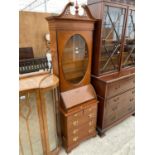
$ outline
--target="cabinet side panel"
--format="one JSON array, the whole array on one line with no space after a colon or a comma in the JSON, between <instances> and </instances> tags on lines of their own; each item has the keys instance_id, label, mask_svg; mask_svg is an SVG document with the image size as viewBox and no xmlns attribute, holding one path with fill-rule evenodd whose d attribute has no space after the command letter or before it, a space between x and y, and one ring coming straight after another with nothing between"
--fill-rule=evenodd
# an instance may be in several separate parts
<instances>
[{"instance_id":1,"label":"cabinet side panel","mask_svg":"<svg viewBox=\"0 0 155 155\"><path fill-rule=\"evenodd\" d=\"M104 98L106 94L106 83L94 77L92 77L91 80L92 85L93 85L97 95L103 97Z\"/></svg>"},{"instance_id":2,"label":"cabinet side panel","mask_svg":"<svg viewBox=\"0 0 155 155\"><path fill-rule=\"evenodd\" d=\"M98 107L97 120L97 127L102 130L103 129L103 125L104 111L104 99L98 96L98 102L99 100Z\"/></svg>"},{"instance_id":3,"label":"cabinet side panel","mask_svg":"<svg viewBox=\"0 0 155 155\"><path fill-rule=\"evenodd\" d=\"M100 59L100 55L101 39L101 30L102 22L101 20L97 20L95 24L95 27L93 35L93 44L92 59L92 74L95 75L99 75L99 69L100 65L99 61Z\"/></svg>"},{"instance_id":4,"label":"cabinet side panel","mask_svg":"<svg viewBox=\"0 0 155 155\"><path fill-rule=\"evenodd\" d=\"M57 46L57 35L56 31L52 30L54 31L50 31L51 43L51 48L52 58L53 72L55 75L59 76L58 61L58 54L57 49L58 51Z\"/></svg>"}]
</instances>

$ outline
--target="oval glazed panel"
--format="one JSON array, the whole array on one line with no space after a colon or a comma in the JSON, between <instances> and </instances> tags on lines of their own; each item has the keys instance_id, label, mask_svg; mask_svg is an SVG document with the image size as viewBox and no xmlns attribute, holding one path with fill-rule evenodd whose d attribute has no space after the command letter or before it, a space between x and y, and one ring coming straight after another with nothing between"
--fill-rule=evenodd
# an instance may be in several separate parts
<instances>
[{"instance_id":1,"label":"oval glazed panel","mask_svg":"<svg viewBox=\"0 0 155 155\"><path fill-rule=\"evenodd\" d=\"M78 34L74 35L67 41L67 42L64 49L62 56L62 66L65 78L68 82L73 83L75 84L80 82L83 78L86 72L88 63L88 51L86 42L82 36Z\"/></svg>"}]
</instances>

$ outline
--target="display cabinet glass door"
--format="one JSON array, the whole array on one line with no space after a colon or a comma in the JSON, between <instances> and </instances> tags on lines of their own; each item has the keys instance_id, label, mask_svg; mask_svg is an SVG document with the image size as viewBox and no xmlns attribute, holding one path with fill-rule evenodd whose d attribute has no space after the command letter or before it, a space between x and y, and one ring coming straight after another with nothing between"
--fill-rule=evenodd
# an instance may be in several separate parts
<instances>
[{"instance_id":1,"label":"display cabinet glass door","mask_svg":"<svg viewBox=\"0 0 155 155\"><path fill-rule=\"evenodd\" d=\"M102 26L102 42L101 47L100 63L100 73L103 73L109 71L115 71L119 69L120 55L120 50L122 38L123 29L124 23L124 19L126 10L124 8L120 8L108 6L105 6L104 13L103 21Z\"/></svg>"},{"instance_id":2,"label":"display cabinet glass door","mask_svg":"<svg viewBox=\"0 0 155 155\"><path fill-rule=\"evenodd\" d=\"M37 99L37 94L36 92L30 93L28 92L21 95L20 96L19 101L20 105L19 116L19 133L20 151L20 155L44 155L45 151L44 153L42 142L41 129L39 116L41 115L39 112L39 105Z\"/></svg>"},{"instance_id":3,"label":"display cabinet glass door","mask_svg":"<svg viewBox=\"0 0 155 155\"><path fill-rule=\"evenodd\" d=\"M55 89L47 91L41 94L44 96L42 96L44 100L44 115L45 113L44 118L45 121L46 119L46 123L44 120L44 127L46 132L45 132L47 143L46 141L47 147L47 154L52 151L56 149L58 146L58 140L57 129L58 121L56 115L57 117L57 108L59 107L56 107L56 103L58 102L58 93L57 95L58 91L57 88L53 88Z\"/></svg>"},{"instance_id":4,"label":"display cabinet glass door","mask_svg":"<svg viewBox=\"0 0 155 155\"><path fill-rule=\"evenodd\" d=\"M127 22L126 32L125 39L124 49L123 56L123 62L122 67L133 66L134 66L135 62L135 11L133 10L129 10Z\"/></svg>"},{"instance_id":5,"label":"display cabinet glass door","mask_svg":"<svg viewBox=\"0 0 155 155\"><path fill-rule=\"evenodd\" d=\"M86 42L82 36L78 34L74 35L67 41L67 42L64 48L64 50L62 56L62 65L64 76L67 81L71 83L79 83L83 78L87 69L88 61L88 53L87 46Z\"/></svg>"}]
</instances>

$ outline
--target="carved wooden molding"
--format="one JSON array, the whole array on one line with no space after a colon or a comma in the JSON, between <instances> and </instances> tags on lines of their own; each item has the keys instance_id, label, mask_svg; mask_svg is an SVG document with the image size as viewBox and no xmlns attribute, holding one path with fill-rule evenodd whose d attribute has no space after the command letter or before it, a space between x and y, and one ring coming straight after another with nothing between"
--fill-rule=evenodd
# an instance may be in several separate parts
<instances>
[{"instance_id":1,"label":"carved wooden molding","mask_svg":"<svg viewBox=\"0 0 155 155\"><path fill-rule=\"evenodd\" d=\"M79 15L77 12L79 11L77 10L78 8L75 9L75 15L72 14L70 8L71 7L75 6L74 5L74 3L73 2L69 2L65 7L61 14L57 16L47 17L46 19L48 20L52 18L70 18L74 19L72 18L76 19L74 18L81 19L96 20L91 14L90 10L89 9L86 5L82 5L81 7L82 7L84 11L83 15Z\"/></svg>"}]
</instances>

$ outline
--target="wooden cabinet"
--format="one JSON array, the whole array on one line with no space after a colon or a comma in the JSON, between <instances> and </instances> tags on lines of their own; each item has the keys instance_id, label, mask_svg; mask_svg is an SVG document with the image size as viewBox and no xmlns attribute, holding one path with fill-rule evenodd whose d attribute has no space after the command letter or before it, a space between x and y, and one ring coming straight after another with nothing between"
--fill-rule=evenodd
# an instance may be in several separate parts
<instances>
[{"instance_id":1,"label":"wooden cabinet","mask_svg":"<svg viewBox=\"0 0 155 155\"><path fill-rule=\"evenodd\" d=\"M59 151L60 145L60 135L58 105L59 100L58 93L58 83L59 81L57 77L53 75L36 73L34 74L31 73L20 77L19 86L20 87L19 100L20 105L19 106L19 133L20 155L57 155Z\"/></svg>"},{"instance_id":2,"label":"wooden cabinet","mask_svg":"<svg viewBox=\"0 0 155 155\"><path fill-rule=\"evenodd\" d=\"M129 0L123 1L119 0L115 1L111 0L102 1L94 0L88 0L88 5L91 11L93 16L98 19L95 24L94 39L93 48L92 71L92 76L91 80L97 94L99 102L97 126L100 135L103 135L106 130L119 122L134 113L134 95L130 95L133 91L135 83L134 75L135 55L135 20L134 1Z\"/></svg>"},{"instance_id":3,"label":"wooden cabinet","mask_svg":"<svg viewBox=\"0 0 155 155\"><path fill-rule=\"evenodd\" d=\"M93 87L90 83L92 54L93 34L95 20L92 16L87 6L82 6L84 12L83 16L78 14L78 7L76 4L75 15L71 14L70 9L73 5L73 3L68 3L65 8L63 12L58 16L54 16L46 18L48 20L51 39L51 48L53 64L53 68L54 74L58 75L60 82L60 94L61 100L60 104L61 122L61 132L63 145L68 153L76 146L80 144L80 142L96 135L96 126L97 104L97 97Z\"/></svg>"}]
</instances>

